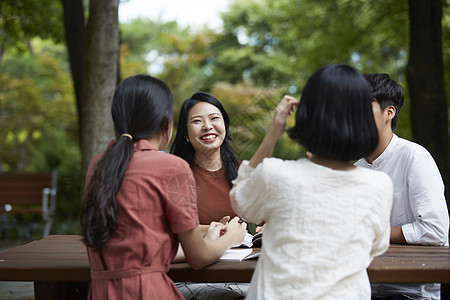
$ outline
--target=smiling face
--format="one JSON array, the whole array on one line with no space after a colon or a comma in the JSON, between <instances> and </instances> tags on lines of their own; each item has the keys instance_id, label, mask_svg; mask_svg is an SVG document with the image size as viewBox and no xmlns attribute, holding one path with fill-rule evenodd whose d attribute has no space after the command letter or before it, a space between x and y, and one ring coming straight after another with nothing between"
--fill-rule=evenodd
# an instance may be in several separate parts
<instances>
[{"instance_id":1,"label":"smiling face","mask_svg":"<svg viewBox=\"0 0 450 300\"><path fill-rule=\"evenodd\" d=\"M187 135L197 155L203 152L209 152L220 151L220 147L225 139L226 131L224 120L220 110L212 104L200 101L193 106L188 113L187 124Z\"/></svg>"}]
</instances>

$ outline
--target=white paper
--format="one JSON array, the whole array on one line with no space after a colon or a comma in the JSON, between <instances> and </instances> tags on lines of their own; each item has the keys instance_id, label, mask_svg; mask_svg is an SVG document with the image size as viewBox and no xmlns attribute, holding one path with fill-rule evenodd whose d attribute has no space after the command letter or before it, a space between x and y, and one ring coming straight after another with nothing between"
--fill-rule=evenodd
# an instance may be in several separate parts
<instances>
[{"instance_id":1,"label":"white paper","mask_svg":"<svg viewBox=\"0 0 450 300\"><path fill-rule=\"evenodd\" d=\"M247 232L245 237L242 243L242 245L249 247L249 248L252 247L253 243L252 241L253 237L253 235L251 235L251 234Z\"/></svg>"},{"instance_id":2,"label":"white paper","mask_svg":"<svg viewBox=\"0 0 450 300\"><path fill-rule=\"evenodd\" d=\"M242 248L244 249L238 248L240 249L230 249L224 252L224 253L219 259L219 260L224 261L233 261L240 262L246 258L247 256L251 254L253 250L250 248Z\"/></svg>"}]
</instances>

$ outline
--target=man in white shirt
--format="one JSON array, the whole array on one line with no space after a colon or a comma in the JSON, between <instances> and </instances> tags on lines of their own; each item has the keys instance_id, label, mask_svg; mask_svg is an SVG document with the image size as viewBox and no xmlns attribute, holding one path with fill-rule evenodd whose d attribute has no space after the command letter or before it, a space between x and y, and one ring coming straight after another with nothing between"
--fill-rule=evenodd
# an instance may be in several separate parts
<instances>
[{"instance_id":1,"label":"man in white shirt","mask_svg":"<svg viewBox=\"0 0 450 300\"><path fill-rule=\"evenodd\" d=\"M393 204L390 217L391 229L390 243L409 244L442 246L449 244L449 217L444 192L444 184L436 163L429 152L423 147L410 141L400 138L393 133L397 122L398 114L403 104L404 94L402 87L393 80L386 74L365 74L364 76L368 82L371 95L373 111L379 135L379 144L375 151L368 157L359 160L356 165L385 172L391 177L394 187ZM440 284L406 284L402 285L382 284L372 284L372 299L440 299Z\"/></svg>"}]
</instances>

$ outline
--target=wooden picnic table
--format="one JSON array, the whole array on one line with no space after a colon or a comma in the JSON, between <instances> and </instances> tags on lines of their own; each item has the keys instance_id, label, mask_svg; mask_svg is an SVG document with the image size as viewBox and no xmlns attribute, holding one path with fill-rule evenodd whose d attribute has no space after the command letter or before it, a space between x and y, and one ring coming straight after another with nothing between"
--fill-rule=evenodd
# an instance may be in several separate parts
<instances>
[{"instance_id":1,"label":"wooden picnic table","mask_svg":"<svg viewBox=\"0 0 450 300\"><path fill-rule=\"evenodd\" d=\"M51 235L45 238L25 244L0 253L0 281L35 281L35 299L53 299L49 295L58 295L64 299L64 295L78 290L82 295L88 291L90 278L89 265L86 249L79 235ZM438 282L446 284L450 284L450 247L442 247L398 245L391 245L386 253L374 259L368 270L369 279L373 283L379 282L392 283L417 283ZM257 260L251 259L239 263L219 261L205 268L196 271L190 268L187 263L178 263L172 264L168 275L175 281L206 282L249 282L253 273Z\"/></svg>"}]
</instances>

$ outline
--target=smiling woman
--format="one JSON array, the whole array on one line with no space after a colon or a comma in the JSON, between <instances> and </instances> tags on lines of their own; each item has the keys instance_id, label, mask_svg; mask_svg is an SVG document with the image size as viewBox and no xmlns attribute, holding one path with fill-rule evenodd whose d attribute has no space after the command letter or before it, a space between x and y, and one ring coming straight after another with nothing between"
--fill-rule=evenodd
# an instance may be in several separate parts
<instances>
[{"instance_id":1,"label":"smiling woman","mask_svg":"<svg viewBox=\"0 0 450 300\"><path fill-rule=\"evenodd\" d=\"M197 190L197 205L200 223L205 225L215 221L226 223L229 218L236 216L231 206L229 194L232 180L236 179L238 163L229 142L230 138L229 126L230 122L228 115L221 103L213 96L203 92L199 92L183 102L180 112L177 133L171 148L172 153L183 158L189 163L195 177ZM212 299L216 297L223 299L237 299L244 297L249 285L244 283L230 285L225 283L191 284L181 282L176 285L186 299Z\"/></svg>"},{"instance_id":2,"label":"smiling woman","mask_svg":"<svg viewBox=\"0 0 450 300\"><path fill-rule=\"evenodd\" d=\"M229 196L232 180L236 179L238 162L230 145L229 118L227 113L221 103L214 97L206 93L198 92L184 102L180 111L177 133L171 148L172 153L181 157L189 163L196 179L197 191L197 205L199 212L200 224L209 224L212 220L219 221L225 216L236 216L231 207Z\"/></svg>"}]
</instances>

